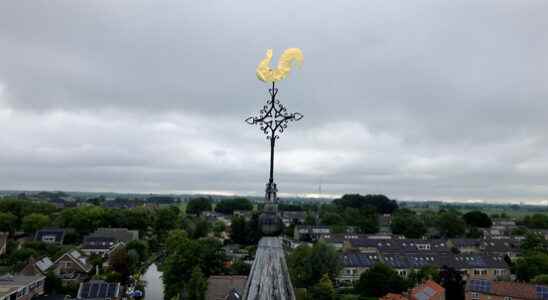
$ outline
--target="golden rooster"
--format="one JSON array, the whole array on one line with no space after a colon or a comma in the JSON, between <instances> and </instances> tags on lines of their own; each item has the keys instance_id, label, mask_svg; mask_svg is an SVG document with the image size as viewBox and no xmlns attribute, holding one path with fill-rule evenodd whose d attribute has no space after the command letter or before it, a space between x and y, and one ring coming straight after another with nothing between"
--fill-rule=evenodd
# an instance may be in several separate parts
<instances>
[{"instance_id":1,"label":"golden rooster","mask_svg":"<svg viewBox=\"0 0 548 300\"><path fill-rule=\"evenodd\" d=\"M256 70L257 78L264 82L275 82L283 79L287 76L290 71L292 67L294 62L299 66L302 65L304 58L302 51L298 48L287 48L281 55L279 59L278 65L276 69L270 69L270 63L272 59L272 49L267 50L265 58L261 60Z\"/></svg>"}]
</instances>

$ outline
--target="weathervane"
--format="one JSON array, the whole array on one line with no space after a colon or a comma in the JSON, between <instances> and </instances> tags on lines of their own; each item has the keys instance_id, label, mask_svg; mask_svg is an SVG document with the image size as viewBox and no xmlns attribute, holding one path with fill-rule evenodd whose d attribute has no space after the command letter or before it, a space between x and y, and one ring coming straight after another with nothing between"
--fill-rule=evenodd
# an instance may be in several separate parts
<instances>
[{"instance_id":1,"label":"weathervane","mask_svg":"<svg viewBox=\"0 0 548 300\"><path fill-rule=\"evenodd\" d=\"M265 207L264 212L260 218L261 227L264 234L271 235L279 233L281 226L281 221L277 215L277 187L274 181L274 154L275 142L287 127L289 122L300 120L304 116L299 113L288 113L286 107L276 98L278 90L275 86L275 82L286 78L290 71L294 62L301 66L304 58L301 50L297 48L288 48L281 55L276 69L271 69L269 65L272 59L272 49L267 50L266 56L258 65L256 70L257 78L264 82L272 83L272 87L269 90L270 98L260 111L259 116L255 117L250 117L245 120L249 125L259 125L261 130L265 133L270 141L270 167L269 180L266 185L265 202Z\"/></svg>"}]
</instances>

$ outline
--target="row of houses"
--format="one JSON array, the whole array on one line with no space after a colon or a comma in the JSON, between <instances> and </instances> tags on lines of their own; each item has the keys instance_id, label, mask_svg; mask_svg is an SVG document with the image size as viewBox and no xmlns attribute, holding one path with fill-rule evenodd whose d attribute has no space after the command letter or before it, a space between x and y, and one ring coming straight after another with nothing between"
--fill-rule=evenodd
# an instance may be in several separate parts
<instances>
[{"instance_id":1,"label":"row of houses","mask_svg":"<svg viewBox=\"0 0 548 300\"><path fill-rule=\"evenodd\" d=\"M378 263L382 263L394 269L401 277L406 277L424 267L430 267L441 268L445 266L451 267L461 272L465 278L475 277L489 279L509 279L511 275L509 267L503 257L480 254L461 254L457 255L449 253L445 254L424 253L420 254L414 253L390 254L378 254L355 252L344 252L340 254L340 258L342 265L342 269L337 277L338 284L350 284L358 280L361 274Z\"/></svg>"}]
</instances>

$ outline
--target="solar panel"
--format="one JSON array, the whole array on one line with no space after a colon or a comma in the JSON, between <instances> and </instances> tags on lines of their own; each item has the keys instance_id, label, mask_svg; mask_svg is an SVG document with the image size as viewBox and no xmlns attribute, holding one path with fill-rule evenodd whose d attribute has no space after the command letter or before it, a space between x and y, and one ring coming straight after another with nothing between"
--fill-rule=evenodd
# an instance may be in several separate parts
<instances>
[{"instance_id":1,"label":"solar panel","mask_svg":"<svg viewBox=\"0 0 548 300\"><path fill-rule=\"evenodd\" d=\"M484 292L486 293L490 291L491 283L487 280L475 279L470 282L470 289L473 291L480 292Z\"/></svg>"},{"instance_id":2,"label":"solar panel","mask_svg":"<svg viewBox=\"0 0 548 300\"><path fill-rule=\"evenodd\" d=\"M536 286L536 293L538 298L544 300L548 300L548 287L546 286Z\"/></svg>"},{"instance_id":3,"label":"solar panel","mask_svg":"<svg viewBox=\"0 0 548 300\"><path fill-rule=\"evenodd\" d=\"M108 284L104 283L100 285L99 294L100 297L102 298L106 297L107 290Z\"/></svg>"}]
</instances>

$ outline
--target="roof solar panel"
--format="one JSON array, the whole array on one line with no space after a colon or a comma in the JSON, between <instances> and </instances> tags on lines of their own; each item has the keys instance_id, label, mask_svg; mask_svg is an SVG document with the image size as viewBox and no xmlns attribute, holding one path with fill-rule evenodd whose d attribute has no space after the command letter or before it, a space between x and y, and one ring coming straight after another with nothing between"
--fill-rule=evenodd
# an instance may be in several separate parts
<instances>
[{"instance_id":1,"label":"roof solar panel","mask_svg":"<svg viewBox=\"0 0 548 300\"><path fill-rule=\"evenodd\" d=\"M536 293L539 299L546 300L548 300L548 287L546 286L536 286Z\"/></svg>"},{"instance_id":2,"label":"roof solar panel","mask_svg":"<svg viewBox=\"0 0 548 300\"><path fill-rule=\"evenodd\" d=\"M491 285L489 281L480 279L473 279L470 284L470 288L472 291L481 292L489 292L490 290Z\"/></svg>"}]
</instances>

